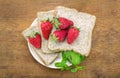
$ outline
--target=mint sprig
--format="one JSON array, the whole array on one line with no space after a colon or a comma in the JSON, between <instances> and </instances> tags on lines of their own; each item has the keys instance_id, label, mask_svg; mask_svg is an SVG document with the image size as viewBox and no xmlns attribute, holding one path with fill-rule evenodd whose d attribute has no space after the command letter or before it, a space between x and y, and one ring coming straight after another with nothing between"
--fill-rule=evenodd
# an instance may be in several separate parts
<instances>
[{"instance_id":1,"label":"mint sprig","mask_svg":"<svg viewBox=\"0 0 120 78\"><path fill-rule=\"evenodd\" d=\"M66 50L68 51L63 51L62 54L62 61L60 62L55 63L55 66L58 67L62 70L71 70L71 72L77 72L78 70L82 70L86 67L82 66L79 66L80 63L84 60L85 60L86 57L77 53L72 50ZM68 62L72 64L72 66L68 66L67 63Z\"/></svg>"}]
</instances>

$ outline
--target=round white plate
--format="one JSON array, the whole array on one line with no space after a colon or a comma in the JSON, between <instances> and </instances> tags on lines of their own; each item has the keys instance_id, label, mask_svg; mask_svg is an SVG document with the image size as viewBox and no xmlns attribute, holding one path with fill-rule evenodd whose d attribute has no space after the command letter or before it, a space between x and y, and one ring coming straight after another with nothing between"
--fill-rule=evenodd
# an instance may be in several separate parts
<instances>
[{"instance_id":1,"label":"round white plate","mask_svg":"<svg viewBox=\"0 0 120 78\"><path fill-rule=\"evenodd\" d=\"M59 62L62 60L61 52L59 55L57 59L51 64L47 66L43 63L37 54L34 50L32 46L31 47L30 43L28 43L28 47L31 54L33 56L35 60L44 66L51 68L58 69L60 69L54 65L56 64L54 63ZM31 25L32 26L37 26L38 24L38 19L36 18ZM69 62L68 65L70 65Z\"/></svg>"}]
</instances>

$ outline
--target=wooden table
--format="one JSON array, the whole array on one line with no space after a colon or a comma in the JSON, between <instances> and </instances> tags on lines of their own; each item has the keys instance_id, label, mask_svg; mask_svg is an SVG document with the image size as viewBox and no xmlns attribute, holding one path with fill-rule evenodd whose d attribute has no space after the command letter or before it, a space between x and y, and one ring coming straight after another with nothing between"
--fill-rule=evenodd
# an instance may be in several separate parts
<instances>
[{"instance_id":1,"label":"wooden table","mask_svg":"<svg viewBox=\"0 0 120 78\"><path fill-rule=\"evenodd\" d=\"M0 78L120 78L120 0L0 0ZM68 71L63 71L47 68L41 65L33 58L28 49L26 40L25 40L21 34L22 31L28 27L29 27L32 22L36 17L36 13L39 11L45 11L53 9L54 7L60 5L75 8L80 11L89 13L95 15L97 18L95 27L93 32L92 41L92 45L91 52L88 58L80 65L82 65L86 66L86 70L80 71L76 73L72 73Z\"/></svg>"}]
</instances>

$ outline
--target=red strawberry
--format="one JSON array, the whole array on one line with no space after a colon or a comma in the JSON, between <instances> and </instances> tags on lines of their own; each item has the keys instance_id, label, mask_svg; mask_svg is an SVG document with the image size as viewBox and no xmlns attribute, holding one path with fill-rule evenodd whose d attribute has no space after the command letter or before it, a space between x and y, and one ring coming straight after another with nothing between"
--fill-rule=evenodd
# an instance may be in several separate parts
<instances>
[{"instance_id":1,"label":"red strawberry","mask_svg":"<svg viewBox=\"0 0 120 78\"><path fill-rule=\"evenodd\" d=\"M58 17L60 18L54 18L54 23L56 28L59 29L66 29L70 27L71 26L73 26L73 22L70 20L63 17Z\"/></svg>"},{"instance_id":2,"label":"red strawberry","mask_svg":"<svg viewBox=\"0 0 120 78\"><path fill-rule=\"evenodd\" d=\"M79 34L79 29L77 28L70 28L68 32L67 41L68 44L70 44L74 42L77 38Z\"/></svg>"},{"instance_id":3,"label":"red strawberry","mask_svg":"<svg viewBox=\"0 0 120 78\"><path fill-rule=\"evenodd\" d=\"M64 40L67 35L68 31L69 30L57 30L53 32L52 37L55 41L59 41L60 42Z\"/></svg>"},{"instance_id":4,"label":"red strawberry","mask_svg":"<svg viewBox=\"0 0 120 78\"><path fill-rule=\"evenodd\" d=\"M42 22L40 27L41 27L42 32L43 36L47 41L48 39L50 34L53 27L52 23L48 21L44 21L46 22Z\"/></svg>"},{"instance_id":5,"label":"red strawberry","mask_svg":"<svg viewBox=\"0 0 120 78\"><path fill-rule=\"evenodd\" d=\"M42 39L41 41L41 35L35 32L31 33L31 34L28 38L29 42L36 48L41 48L41 43Z\"/></svg>"}]
</instances>

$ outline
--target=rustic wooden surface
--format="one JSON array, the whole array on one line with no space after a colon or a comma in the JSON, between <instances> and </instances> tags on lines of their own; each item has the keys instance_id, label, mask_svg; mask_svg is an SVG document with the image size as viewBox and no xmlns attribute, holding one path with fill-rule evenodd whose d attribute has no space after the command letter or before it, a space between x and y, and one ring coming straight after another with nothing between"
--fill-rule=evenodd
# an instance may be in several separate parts
<instances>
[{"instance_id":1,"label":"rustic wooden surface","mask_svg":"<svg viewBox=\"0 0 120 78\"><path fill-rule=\"evenodd\" d=\"M120 0L0 0L0 78L120 78ZM46 11L52 9L56 6L57 6L60 5L75 8L80 11L89 13L95 15L97 18L96 24L94 29L92 38L93 38L92 42L92 46L90 55L87 59L87 60L82 63L82 65L86 66L86 70L80 71L76 73L72 73L68 71L63 71L50 69L43 66L38 63L31 55L28 49L26 41L21 34L21 32L29 26L36 17L36 13L39 11Z\"/></svg>"}]
</instances>

